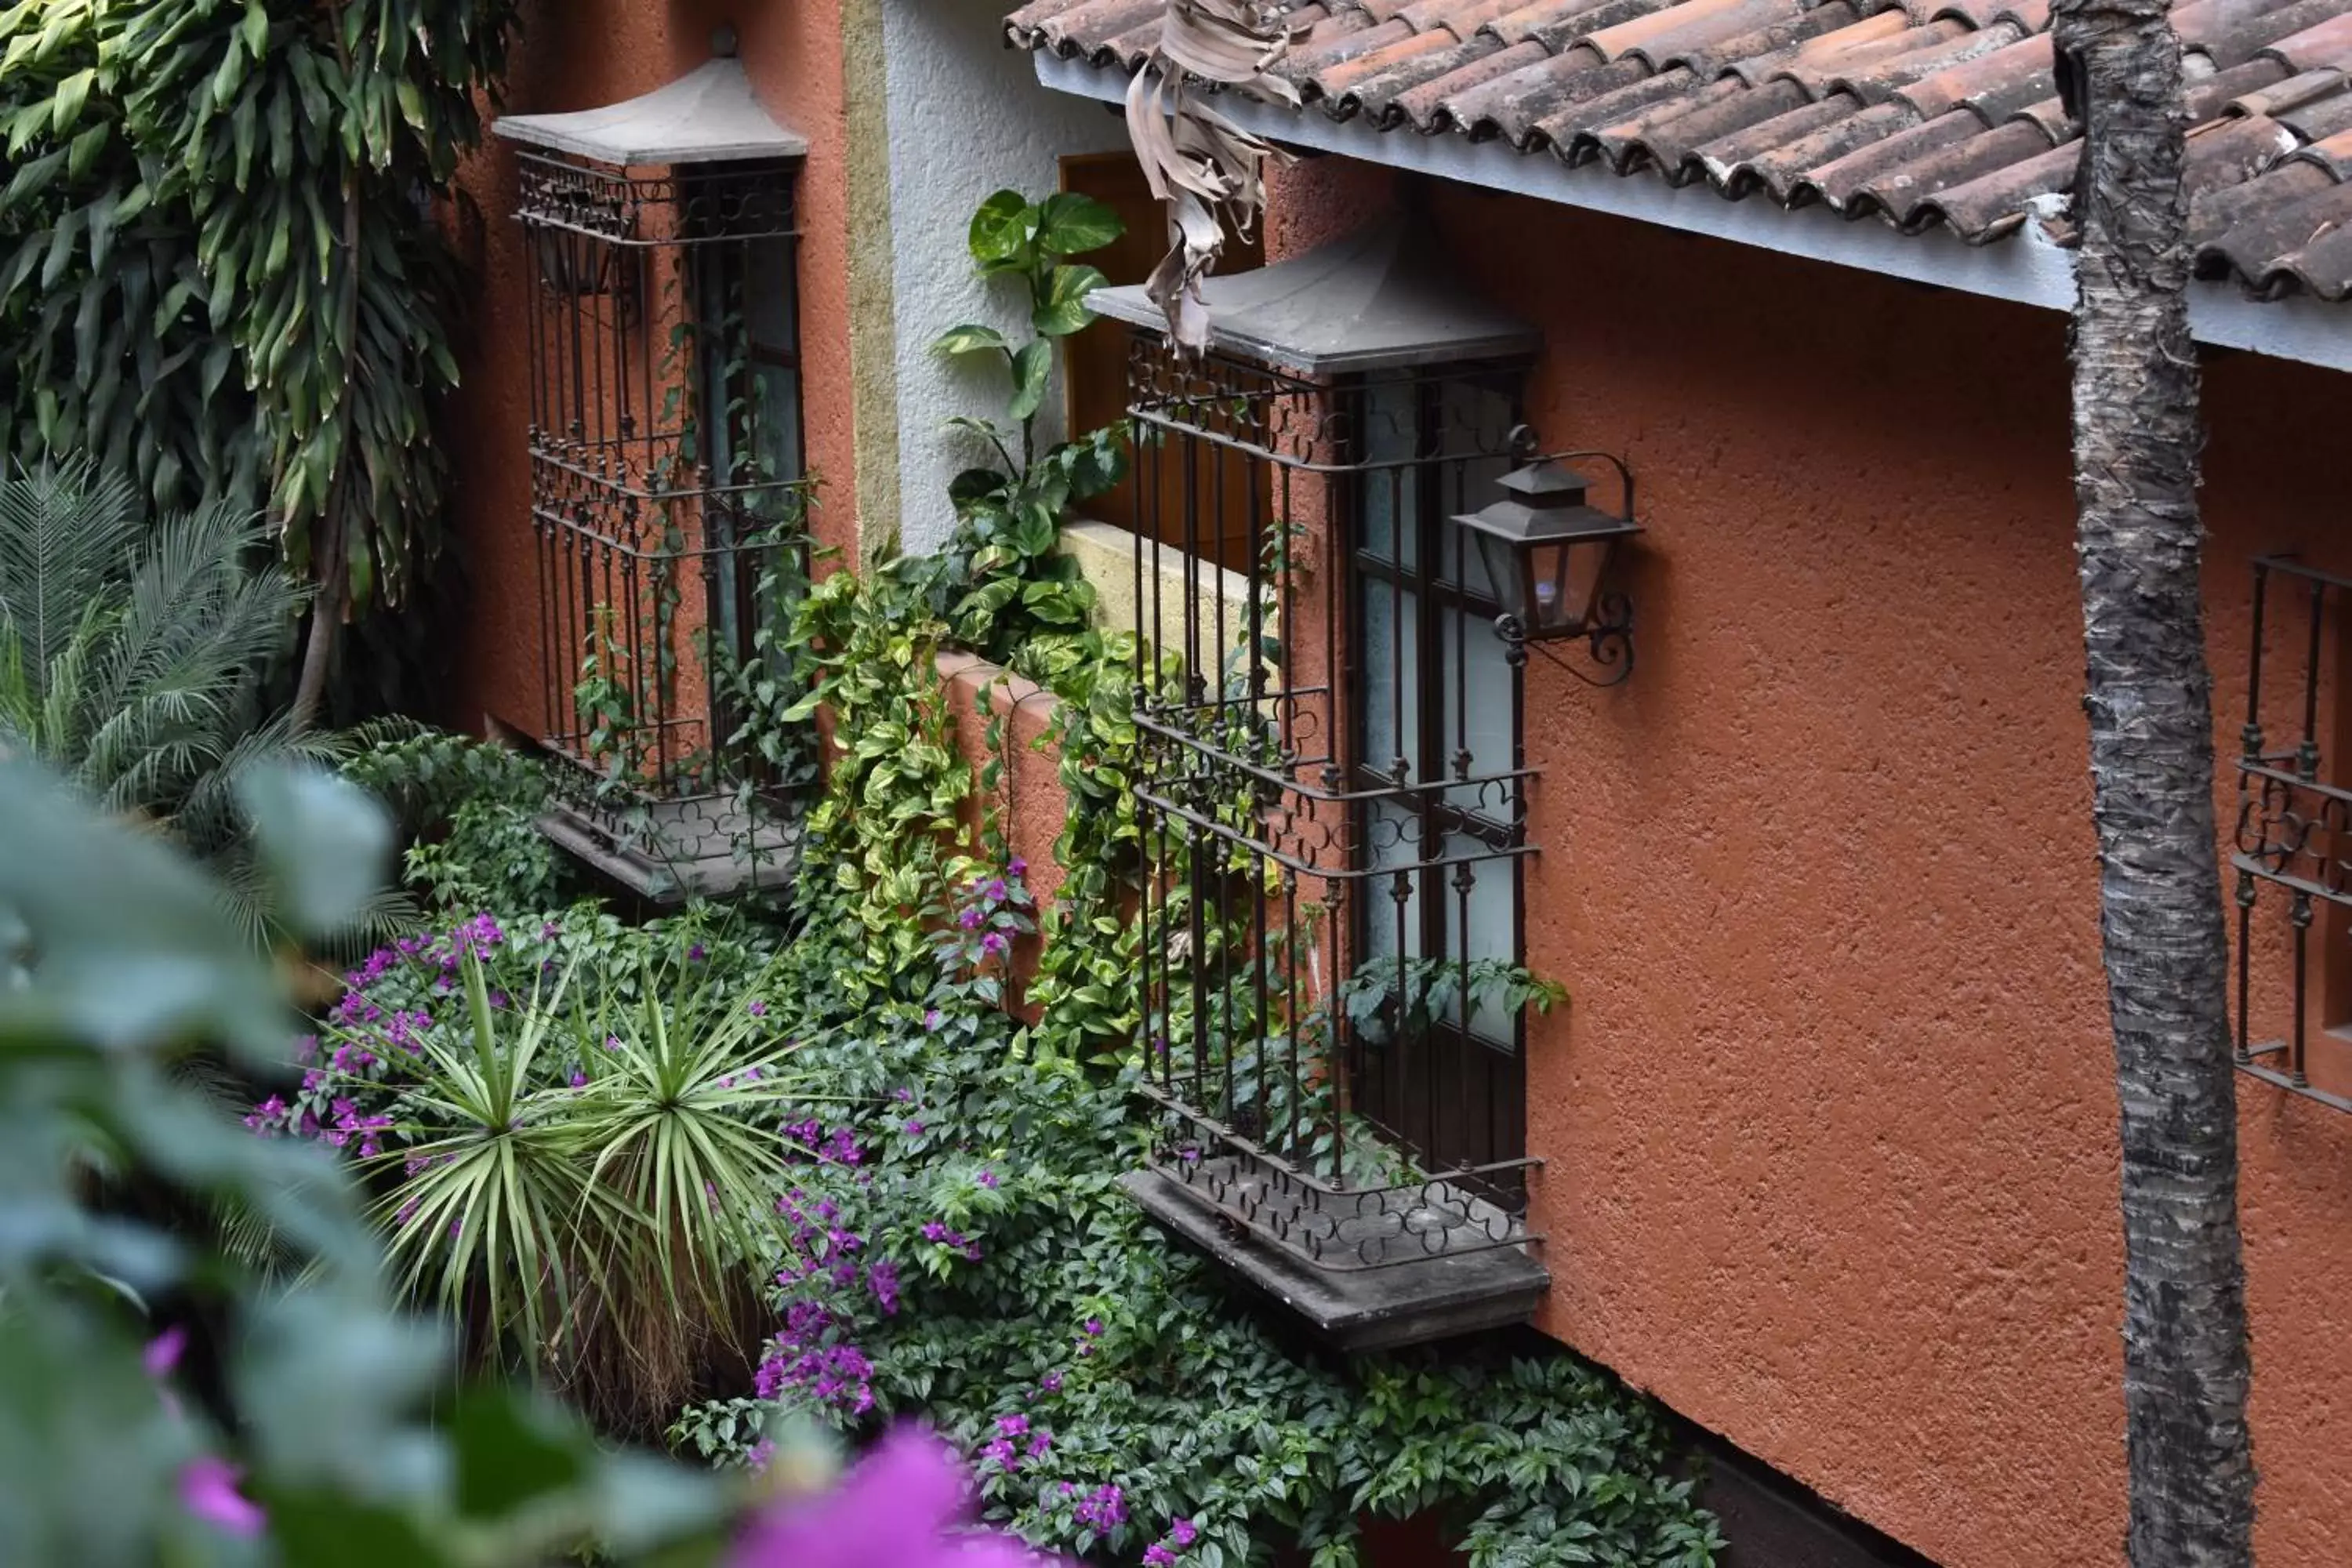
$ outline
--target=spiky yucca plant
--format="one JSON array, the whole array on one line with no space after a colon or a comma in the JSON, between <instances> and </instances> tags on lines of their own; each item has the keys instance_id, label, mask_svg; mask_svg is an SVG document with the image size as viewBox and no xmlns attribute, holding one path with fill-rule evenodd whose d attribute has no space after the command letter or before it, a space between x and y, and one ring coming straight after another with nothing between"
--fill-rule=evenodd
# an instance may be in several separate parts
<instances>
[{"instance_id":1,"label":"spiky yucca plant","mask_svg":"<svg viewBox=\"0 0 2352 1568\"><path fill-rule=\"evenodd\" d=\"M788 1143L779 1126L784 1107L807 1101L809 1086L784 1070L796 1044L777 1039L761 1000L724 994L685 965L644 969L638 997L625 1004L581 1000L573 971L552 975L530 996L494 999L478 955L462 959L464 1010L454 1029L425 1033L388 1119L393 1141L373 1161L399 1176L386 1183L377 1209L403 1288L469 1327L478 1354L549 1377L609 1429L656 1431L703 1382L704 1363L746 1342L756 1300L748 1283L784 1243L773 1209Z\"/></svg>"},{"instance_id":2,"label":"spiky yucca plant","mask_svg":"<svg viewBox=\"0 0 2352 1568\"><path fill-rule=\"evenodd\" d=\"M305 595L276 563L260 520L223 503L149 521L127 479L79 460L0 478L0 752L37 755L105 811L164 824L185 847L210 862L233 892L233 914L257 940L266 925L232 789L240 771L263 756L333 760L341 749L334 736L299 732L286 713L268 710L263 687L268 663L287 651Z\"/></svg>"}]
</instances>

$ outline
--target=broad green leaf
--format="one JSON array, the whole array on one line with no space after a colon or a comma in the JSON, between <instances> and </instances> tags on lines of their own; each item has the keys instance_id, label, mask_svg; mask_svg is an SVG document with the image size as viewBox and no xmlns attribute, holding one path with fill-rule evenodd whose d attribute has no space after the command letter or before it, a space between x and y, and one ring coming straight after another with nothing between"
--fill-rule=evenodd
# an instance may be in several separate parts
<instances>
[{"instance_id":1,"label":"broad green leaf","mask_svg":"<svg viewBox=\"0 0 2352 1568\"><path fill-rule=\"evenodd\" d=\"M998 330L985 325L967 323L951 328L935 340L931 346L933 352L943 355L957 356L983 352L1011 353L1011 345Z\"/></svg>"},{"instance_id":2,"label":"broad green leaf","mask_svg":"<svg viewBox=\"0 0 2352 1568\"><path fill-rule=\"evenodd\" d=\"M1108 283L1104 274L1097 268L1084 264L1066 264L1055 267L1043 296L1036 304L1032 321L1035 330L1048 337L1066 336L1083 329L1097 318L1085 303L1087 294Z\"/></svg>"},{"instance_id":3,"label":"broad green leaf","mask_svg":"<svg viewBox=\"0 0 2352 1568\"><path fill-rule=\"evenodd\" d=\"M1025 345L1013 359L1014 386L1008 411L1013 418L1024 421L1034 416L1042 405L1050 383L1053 367L1052 342L1041 339Z\"/></svg>"},{"instance_id":4,"label":"broad green leaf","mask_svg":"<svg viewBox=\"0 0 2352 1568\"><path fill-rule=\"evenodd\" d=\"M973 215L968 236L969 249L975 261L986 268L1020 262L1028 249L1037 214L1018 192L1007 189L996 192L983 201Z\"/></svg>"},{"instance_id":5,"label":"broad green leaf","mask_svg":"<svg viewBox=\"0 0 2352 1568\"><path fill-rule=\"evenodd\" d=\"M1113 209L1095 198L1078 193L1062 192L1050 196L1041 205L1036 246L1048 255L1066 257L1096 249L1111 243L1125 233L1125 225Z\"/></svg>"}]
</instances>

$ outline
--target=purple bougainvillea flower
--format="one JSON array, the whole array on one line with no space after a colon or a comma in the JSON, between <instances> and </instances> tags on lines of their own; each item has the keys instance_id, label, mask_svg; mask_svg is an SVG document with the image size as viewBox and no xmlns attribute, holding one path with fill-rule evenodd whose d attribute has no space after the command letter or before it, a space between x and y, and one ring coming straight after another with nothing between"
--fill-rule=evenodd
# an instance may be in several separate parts
<instances>
[{"instance_id":1,"label":"purple bougainvillea flower","mask_svg":"<svg viewBox=\"0 0 2352 1568\"><path fill-rule=\"evenodd\" d=\"M1172 1568L1177 1561L1176 1555L1165 1543L1154 1542L1143 1553L1142 1562L1149 1568Z\"/></svg>"},{"instance_id":2,"label":"purple bougainvillea flower","mask_svg":"<svg viewBox=\"0 0 2352 1568\"><path fill-rule=\"evenodd\" d=\"M1007 884L1001 879L992 879L982 888L982 896L991 901L1002 902L1008 895Z\"/></svg>"},{"instance_id":3,"label":"purple bougainvillea flower","mask_svg":"<svg viewBox=\"0 0 2352 1568\"><path fill-rule=\"evenodd\" d=\"M830 1495L819 1499L788 1500L772 1506L753 1521L727 1560L727 1568L1025 1568L1038 1561L1030 1549L1006 1535L961 1530L968 1517L963 1479L950 1451L935 1438L908 1426L896 1426Z\"/></svg>"},{"instance_id":4,"label":"purple bougainvillea flower","mask_svg":"<svg viewBox=\"0 0 2352 1568\"><path fill-rule=\"evenodd\" d=\"M211 1524L226 1533L247 1540L259 1536L266 1523L262 1510L236 1489L238 1472L224 1459L207 1454L190 1460L180 1471L177 1487L182 1506L192 1515Z\"/></svg>"},{"instance_id":5,"label":"purple bougainvillea flower","mask_svg":"<svg viewBox=\"0 0 2352 1568\"><path fill-rule=\"evenodd\" d=\"M934 1032L940 1028L943 1020L943 1016L939 1008L929 1008L923 1014L923 1026L926 1030ZM898 1091L901 1099L912 1099L911 1092L903 1089Z\"/></svg>"},{"instance_id":6,"label":"purple bougainvillea flower","mask_svg":"<svg viewBox=\"0 0 2352 1568\"><path fill-rule=\"evenodd\" d=\"M1198 1536L1197 1527L1190 1518L1177 1518L1171 1521L1169 1530L1169 1537L1179 1549L1189 1547Z\"/></svg>"},{"instance_id":7,"label":"purple bougainvillea flower","mask_svg":"<svg viewBox=\"0 0 2352 1568\"><path fill-rule=\"evenodd\" d=\"M973 930L978 928L982 922L982 914L978 909L967 907L959 916L959 923L964 930Z\"/></svg>"},{"instance_id":8,"label":"purple bougainvillea flower","mask_svg":"<svg viewBox=\"0 0 2352 1568\"><path fill-rule=\"evenodd\" d=\"M755 999L747 1004L747 1011L751 1016L758 1017L764 1016L767 1011L766 1004L761 1000Z\"/></svg>"},{"instance_id":9,"label":"purple bougainvillea flower","mask_svg":"<svg viewBox=\"0 0 2352 1568\"><path fill-rule=\"evenodd\" d=\"M991 931L982 939L982 945L983 952L994 956L1001 956L1009 949L1009 942L1002 932Z\"/></svg>"},{"instance_id":10,"label":"purple bougainvillea flower","mask_svg":"<svg viewBox=\"0 0 2352 1568\"><path fill-rule=\"evenodd\" d=\"M998 1187L999 1180L992 1171L984 1169L977 1176L979 1185L992 1190Z\"/></svg>"},{"instance_id":11,"label":"purple bougainvillea flower","mask_svg":"<svg viewBox=\"0 0 2352 1568\"><path fill-rule=\"evenodd\" d=\"M1029 1458L1044 1458L1050 1450L1053 1443L1053 1436L1050 1430L1040 1428L1033 1436L1026 1451Z\"/></svg>"},{"instance_id":12,"label":"purple bougainvillea flower","mask_svg":"<svg viewBox=\"0 0 2352 1568\"><path fill-rule=\"evenodd\" d=\"M570 1086L575 1089L585 1087L588 1081L587 1076L583 1068L575 1067L569 1076Z\"/></svg>"},{"instance_id":13,"label":"purple bougainvillea flower","mask_svg":"<svg viewBox=\"0 0 2352 1568\"><path fill-rule=\"evenodd\" d=\"M1030 1429L1029 1417L1016 1413L1001 1415L996 1418L995 1425L1002 1434L1009 1437L1019 1437L1026 1436Z\"/></svg>"},{"instance_id":14,"label":"purple bougainvillea flower","mask_svg":"<svg viewBox=\"0 0 2352 1568\"><path fill-rule=\"evenodd\" d=\"M1024 876L1029 865L1023 857L1013 857L1008 864L1007 870L1010 875L1016 878Z\"/></svg>"},{"instance_id":15,"label":"purple bougainvillea flower","mask_svg":"<svg viewBox=\"0 0 2352 1568\"><path fill-rule=\"evenodd\" d=\"M707 956L705 945L698 942L690 945L687 955L689 962L698 963L703 962Z\"/></svg>"},{"instance_id":16,"label":"purple bougainvillea flower","mask_svg":"<svg viewBox=\"0 0 2352 1568\"><path fill-rule=\"evenodd\" d=\"M604 1041L604 1048L609 1052L618 1052L622 1047L622 1040L615 1035L608 1035Z\"/></svg>"},{"instance_id":17,"label":"purple bougainvillea flower","mask_svg":"<svg viewBox=\"0 0 2352 1568\"><path fill-rule=\"evenodd\" d=\"M923 1123L919 1121L909 1120L904 1125L904 1133L909 1137L920 1137L925 1131Z\"/></svg>"},{"instance_id":18,"label":"purple bougainvillea flower","mask_svg":"<svg viewBox=\"0 0 2352 1568\"><path fill-rule=\"evenodd\" d=\"M174 1324L149 1342L142 1351L142 1366L149 1376L159 1380L167 1376L174 1370L185 1348L187 1334L184 1326Z\"/></svg>"},{"instance_id":19,"label":"purple bougainvillea flower","mask_svg":"<svg viewBox=\"0 0 2352 1568\"><path fill-rule=\"evenodd\" d=\"M1098 1318L1088 1318L1083 1327L1083 1331L1089 1336L1100 1336L1104 1331L1104 1325Z\"/></svg>"},{"instance_id":20,"label":"purple bougainvillea flower","mask_svg":"<svg viewBox=\"0 0 2352 1568\"><path fill-rule=\"evenodd\" d=\"M1058 1371L1049 1371L1040 1380L1040 1388L1048 1393L1058 1392L1062 1386L1062 1376Z\"/></svg>"}]
</instances>

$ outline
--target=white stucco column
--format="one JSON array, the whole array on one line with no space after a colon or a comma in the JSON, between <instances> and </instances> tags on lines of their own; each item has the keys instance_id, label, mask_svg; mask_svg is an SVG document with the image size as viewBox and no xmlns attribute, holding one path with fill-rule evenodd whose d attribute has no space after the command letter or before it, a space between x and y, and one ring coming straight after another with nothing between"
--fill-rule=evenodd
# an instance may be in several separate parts
<instances>
[{"instance_id":1,"label":"white stucco column","mask_svg":"<svg viewBox=\"0 0 2352 1568\"><path fill-rule=\"evenodd\" d=\"M1056 189L1059 156L1124 147L1124 123L1099 103L1040 89L1032 58L1003 45L1000 0L882 0L889 147L889 218L895 323L901 542L909 552L936 548L953 528L946 487L955 473L979 460L985 449L941 427L950 415L1003 417L1003 386L972 366L950 367L928 347L945 328L970 320L1026 336L1025 312L1013 308L1019 288L1009 280L986 288L972 276L966 238L971 213L989 193L1010 186L1034 199ZM1046 404L1046 418L1059 432L1059 386Z\"/></svg>"}]
</instances>

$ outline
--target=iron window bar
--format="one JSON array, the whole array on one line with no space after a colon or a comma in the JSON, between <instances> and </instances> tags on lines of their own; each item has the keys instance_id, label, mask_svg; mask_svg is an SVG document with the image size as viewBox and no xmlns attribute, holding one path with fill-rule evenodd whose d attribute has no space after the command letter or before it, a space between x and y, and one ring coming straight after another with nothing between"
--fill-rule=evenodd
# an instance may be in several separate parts
<instances>
[{"instance_id":1,"label":"iron window bar","mask_svg":"<svg viewBox=\"0 0 2352 1568\"><path fill-rule=\"evenodd\" d=\"M2326 667L2326 629L2332 615L2341 616L2352 579L2316 570L2287 555L2264 555L2252 562L2252 642L2249 663L2247 708L2236 764L2238 796L2231 858L2237 905L2234 1047L2237 1066L2252 1076L2343 1110L2352 1111L2352 1100L2312 1086L2307 1067L2314 1011L2312 929L2328 910L2339 943L2352 932L2352 791L2322 777L2326 749L2321 742L2322 693L2342 674ZM2275 1038L2254 1037L2256 910L2263 888L2280 889L2286 898L2291 1006L2284 1031ZM2266 652L2273 625L2300 605L2303 624L2286 626L2288 648L2300 655L2301 687L2288 692L2297 709L2288 744L2275 743L2264 729Z\"/></svg>"},{"instance_id":2,"label":"iron window bar","mask_svg":"<svg viewBox=\"0 0 2352 1568\"><path fill-rule=\"evenodd\" d=\"M1180 360L1150 331L1136 332L1129 359L1141 520L1134 559L1139 799L1147 891L1139 914L1145 1093L1163 1112L1146 1165L1218 1213L1328 1271L1365 1271L1540 1242L1523 1219L1524 1131L1517 1082L1498 1108L1490 1079L1486 1120L1514 1122L1498 1157L1437 1159L1362 1110L1368 1028L1388 1028L1392 1047L1453 968L1452 1030L1515 1079L1521 1074L1516 1022L1508 1048L1475 1041L1468 950L1421 951L1401 935L1384 955L1355 910L1387 897L1397 922L1453 896L1460 942L1479 873L1507 878L1515 929L1531 770L1517 756L1517 673L1512 673L1509 757L1475 759L1465 732L1444 766L1419 778L1402 754L1372 766L1356 752L1350 701L1367 639L1352 613L1358 497L1384 494L1401 552L1406 495L1446 479L1464 489L1471 464L1507 465L1515 416L1484 440L1445 415L1439 387L1516 383L1524 361L1425 367L1383 379L1308 379L1225 352ZM1201 542L1226 536L1230 521L1252 541L1238 604L1230 604ZM1437 415L1385 433L1402 450L1381 455L1371 398L1402 388ZM1434 683L1419 698L1469 722L1457 647L1451 694ZM1248 483L1235 485L1220 453L1250 458ZM1365 1016L1349 1016L1350 987L1368 974ZM1455 636L1492 637L1488 618L1457 622ZM1301 561L1299 544L1320 531L1328 547ZM1452 587L1465 580L1457 540Z\"/></svg>"},{"instance_id":3,"label":"iron window bar","mask_svg":"<svg viewBox=\"0 0 2352 1568\"><path fill-rule=\"evenodd\" d=\"M790 844L789 805L797 784L745 738L730 681L761 659L757 635L808 574L797 395L780 412L749 381L754 304L762 291L789 290L797 239L794 163L771 158L628 170L566 152L520 149L518 216L536 276L527 322L530 372L529 442L543 700L540 739L579 781L564 804L595 846L676 869L743 861L784 865ZM688 879L697 890L717 890L698 870Z\"/></svg>"}]
</instances>

